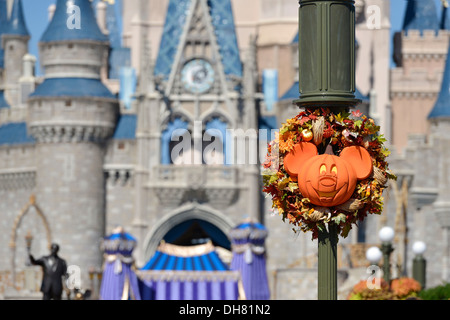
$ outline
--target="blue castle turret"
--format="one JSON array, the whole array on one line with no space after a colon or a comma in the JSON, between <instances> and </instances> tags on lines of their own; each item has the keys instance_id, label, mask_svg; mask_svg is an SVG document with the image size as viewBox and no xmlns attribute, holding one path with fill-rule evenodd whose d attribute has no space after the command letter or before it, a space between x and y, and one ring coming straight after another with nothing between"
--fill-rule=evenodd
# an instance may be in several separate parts
<instances>
[{"instance_id":1,"label":"blue castle turret","mask_svg":"<svg viewBox=\"0 0 450 320\"><path fill-rule=\"evenodd\" d=\"M9 35L30 36L29 30L28 30L24 16L22 2L22 0L15 0L13 4L13 5L10 17L8 21L8 26L5 33Z\"/></svg>"},{"instance_id":2,"label":"blue castle turret","mask_svg":"<svg viewBox=\"0 0 450 320\"><path fill-rule=\"evenodd\" d=\"M73 0L69 1L65 0L57 0L56 7L52 20L40 40L41 43L48 43L58 41L81 40L104 42L108 42L108 37L102 33L97 23L90 1L80 0Z\"/></svg>"},{"instance_id":3,"label":"blue castle turret","mask_svg":"<svg viewBox=\"0 0 450 320\"><path fill-rule=\"evenodd\" d=\"M436 6L434 0L407 0L407 6L403 26L403 31L407 34L409 30L419 30L422 35L424 30L433 30L437 32L439 29L439 19L438 19Z\"/></svg>"},{"instance_id":4,"label":"blue castle turret","mask_svg":"<svg viewBox=\"0 0 450 320\"><path fill-rule=\"evenodd\" d=\"M45 79L28 99L29 120L28 127L36 142L36 197L44 210L52 228L52 237L61 245L61 254L84 270L94 267L101 268L102 253L96 243L102 237L105 213L104 158L107 141L111 138L115 130L119 111L118 101L102 81L102 70L106 68L105 59L110 48L108 38L99 28L90 0L57 0L53 17L41 39L39 45L41 64L45 73ZM88 281L86 272L82 274L82 281Z\"/></svg>"},{"instance_id":5,"label":"blue castle turret","mask_svg":"<svg viewBox=\"0 0 450 320\"><path fill-rule=\"evenodd\" d=\"M3 78L3 83L6 99L13 108L22 104L23 102L20 95L19 80L23 74L23 58L28 52L28 43L30 39L30 34L27 27L23 10L22 0L14 0L10 16L6 23L2 28L2 38L1 44L4 51L3 58L3 67L4 71ZM0 10L6 9L6 2L2 1ZM6 15L6 12L1 15L0 20L4 20Z\"/></svg>"},{"instance_id":6,"label":"blue castle turret","mask_svg":"<svg viewBox=\"0 0 450 320\"><path fill-rule=\"evenodd\" d=\"M92 6L89 0L58 0L52 20L43 34L39 43L42 59L42 64L45 70L45 80L31 96L36 97L93 97L115 99L114 95L108 90L100 80L100 70L103 66L103 59L105 51L109 50L109 41L107 36L101 32L96 20ZM59 56L58 60L60 63L55 65L53 60L55 56Z\"/></svg>"},{"instance_id":7,"label":"blue castle turret","mask_svg":"<svg viewBox=\"0 0 450 320\"><path fill-rule=\"evenodd\" d=\"M27 46L30 36L25 21L21 0L15 0L12 9L9 19L7 13L7 0L0 0L0 74L0 110L5 109L10 109L11 105L6 96L5 88L8 90L8 97L14 104L18 104L18 80L22 73L22 56L27 53ZM9 145L17 145L32 144L34 141L32 137L27 134L26 122L15 122L0 125L0 146Z\"/></svg>"},{"instance_id":8,"label":"blue castle turret","mask_svg":"<svg viewBox=\"0 0 450 320\"><path fill-rule=\"evenodd\" d=\"M450 118L450 56L447 56L447 59L444 72L441 88L438 98L433 108L429 114L427 119ZM450 51L450 45L449 48Z\"/></svg>"}]
</instances>

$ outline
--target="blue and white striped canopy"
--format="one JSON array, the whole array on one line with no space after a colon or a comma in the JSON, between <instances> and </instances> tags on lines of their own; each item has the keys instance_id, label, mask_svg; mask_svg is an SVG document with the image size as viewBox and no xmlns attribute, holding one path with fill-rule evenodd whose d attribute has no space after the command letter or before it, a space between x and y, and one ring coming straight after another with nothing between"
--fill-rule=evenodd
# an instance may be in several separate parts
<instances>
[{"instance_id":1,"label":"blue and white striped canopy","mask_svg":"<svg viewBox=\"0 0 450 320\"><path fill-rule=\"evenodd\" d=\"M240 296L243 300L245 296L240 279L240 273L236 271L231 271L228 267L221 259L216 251L216 247L210 242L201 245L191 246L178 246L162 242L153 256L143 268L137 271L138 276L140 279L141 295L143 300L237 300Z\"/></svg>"},{"instance_id":2,"label":"blue and white striped canopy","mask_svg":"<svg viewBox=\"0 0 450 320\"><path fill-rule=\"evenodd\" d=\"M174 246L163 242L153 256L141 270L155 270L160 271L164 270L177 271L224 271L229 270L226 264L222 261L211 243L203 245L188 247Z\"/></svg>"}]
</instances>

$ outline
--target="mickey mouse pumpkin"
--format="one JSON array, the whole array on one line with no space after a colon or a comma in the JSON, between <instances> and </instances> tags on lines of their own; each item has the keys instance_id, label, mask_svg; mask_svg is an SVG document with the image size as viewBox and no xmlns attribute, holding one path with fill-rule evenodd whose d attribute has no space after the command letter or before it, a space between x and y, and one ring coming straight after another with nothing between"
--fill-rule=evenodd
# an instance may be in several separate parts
<instances>
[{"instance_id":1,"label":"mickey mouse pumpkin","mask_svg":"<svg viewBox=\"0 0 450 320\"><path fill-rule=\"evenodd\" d=\"M302 194L309 199L312 204L325 207L333 207L344 203L351 198L356 186L357 180L363 180L367 178L371 175L373 169L372 158L365 148L358 146L347 147L342 150L339 157L333 154L331 146L328 146L325 154L318 155L317 147L313 144L309 142L300 142L294 146L293 150L288 153L284 160L284 166L291 179L298 182L299 189Z\"/></svg>"}]
</instances>

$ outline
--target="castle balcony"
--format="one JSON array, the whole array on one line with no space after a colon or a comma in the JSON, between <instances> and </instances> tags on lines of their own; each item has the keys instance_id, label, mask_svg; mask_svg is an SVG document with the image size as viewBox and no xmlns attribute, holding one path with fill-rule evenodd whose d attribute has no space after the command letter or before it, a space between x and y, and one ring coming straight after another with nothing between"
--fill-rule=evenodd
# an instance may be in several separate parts
<instances>
[{"instance_id":1,"label":"castle balcony","mask_svg":"<svg viewBox=\"0 0 450 320\"><path fill-rule=\"evenodd\" d=\"M211 165L161 165L153 168L152 175L148 187L153 189L161 204L171 206L176 206L186 201L195 201L201 203L207 203L214 207L225 207L230 205L238 195L239 190L242 186L241 169L235 166Z\"/></svg>"},{"instance_id":2,"label":"castle balcony","mask_svg":"<svg viewBox=\"0 0 450 320\"><path fill-rule=\"evenodd\" d=\"M31 168L20 168L4 169L0 169L0 191L6 190L7 191L17 190L21 189L26 190L32 190L35 188L36 180L36 168L29 167Z\"/></svg>"}]
</instances>

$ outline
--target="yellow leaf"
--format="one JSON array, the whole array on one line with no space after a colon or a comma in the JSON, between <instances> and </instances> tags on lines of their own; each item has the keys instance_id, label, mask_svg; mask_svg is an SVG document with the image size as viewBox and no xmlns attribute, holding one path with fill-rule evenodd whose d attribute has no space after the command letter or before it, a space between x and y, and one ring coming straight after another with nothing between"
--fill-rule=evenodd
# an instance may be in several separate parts
<instances>
[{"instance_id":1,"label":"yellow leaf","mask_svg":"<svg viewBox=\"0 0 450 320\"><path fill-rule=\"evenodd\" d=\"M366 190L366 192L365 196L368 197L370 195L371 189L369 185Z\"/></svg>"},{"instance_id":2,"label":"yellow leaf","mask_svg":"<svg viewBox=\"0 0 450 320\"><path fill-rule=\"evenodd\" d=\"M289 182L289 178L285 178L278 183L278 187L281 191L282 190L287 186Z\"/></svg>"}]
</instances>

